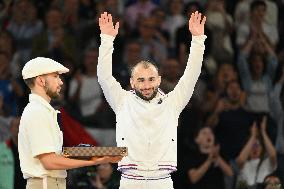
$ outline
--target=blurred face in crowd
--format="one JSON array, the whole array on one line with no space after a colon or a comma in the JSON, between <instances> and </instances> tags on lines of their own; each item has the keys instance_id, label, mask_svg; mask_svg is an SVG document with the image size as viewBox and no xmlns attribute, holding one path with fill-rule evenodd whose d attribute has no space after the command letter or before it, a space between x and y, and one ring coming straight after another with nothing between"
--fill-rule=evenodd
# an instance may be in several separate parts
<instances>
[{"instance_id":1,"label":"blurred face in crowd","mask_svg":"<svg viewBox=\"0 0 284 189\"><path fill-rule=\"evenodd\" d=\"M237 78L237 74L235 70L234 69L233 65L232 65L228 63L223 63L225 64L221 64L217 73L217 80L219 84L223 85L229 82L229 81L236 80Z\"/></svg>"},{"instance_id":2,"label":"blurred face in crowd","mask_svg":"<svg viewBox=\"0 0 284 189\"><path fill-rule=\"evenodd\" d=\"M110 163L105 163L107 164L101 164L97 166L97 173L100 178L101 179L103 183L109 180L110 179L113 172L113 169Z\"/></svg>"},{"instance_id":3,"label":"blurred face in crowd","mask_svg":"<svg viewBox=\"0 0 284 189\"><path fill-rule=\"evenodd\" d=\"M77 0L65 0L64 3L64 7L68 12L72 13L78 11L79 5L79 1Z\"/></svg>"},{"instance_id":4,"label":"blurred face in crowd","mask_svg":"<svg viewBox=\"0 0 284 189\"><path fill-rule=\"evenodd\" d=\"M196 144L200 147L203 148L207 149L211 149L212 146L213 148L215 141L215 137L213 133L211 128L207 127L205 127L201 129L195 139Z\"/></svg>"},{"instance_id":5,"label":"blurred face in crowd","mask_svg":"<svg viewBox=\"0 0 284 189\"><path fill-rule=\"evenodd\" d=\"M87 51L85 55L84 61L84 65L86 68L87 72L90 71L96 71L98 56L98 51L96 49L92 49L88 51Z\"/></svg>"},{"instance_id":6,"label":"blurred face in crowd","mask_svg":"<svg viewBox=\"0 0 284 189\"><path fill-rule=\"evenodd\" d=\"M150 39L154 36L155 32L156 23L155 22L155 18L148 17L150 18L144 18L140 20L139 31L140 34L143 39Z\"/></svg>"},{"instance_id":7,"label":"blurred face in crowd","mask_svg":"<svg viewBox=\"0 0 284 189\"><path fill-rule=\"evenodd\" d=\"M180 0L173 0L171 1L169 7L170 5L170 10L171 14L175 15L178 14L182 13L183 6L183 2Z\"/></svg>"},{"instance_id":8,"label":"blurred face in crowd","mask_svg":"<svg viewBox=\"0 0 284 189\"><path fill-rule=\"evenodd\" d=\"M132 76L130 80L131 87L135 90L137 96L138 96L144 100L148 101L153 99L156 95L158 91L158 88L161 82L161 78L158 74L158 69L157 71L156 67L151 64L147 63L146 64L140 63L139 63L133 68L132 72Z\"/></svg>"},{"instance_id":9,"label":"blurred face in crowd","mask_svg":"<svg viewBox=\"0 0 284 189\"><path fill-rule=\"evenodd\" d=\"M233 81L229 83L228 84L226 91L228 98L228 99L231 103L235 104L239 103L240 100L241 90L239 83L237 81Z\"/></svg>"},{"instance_id":10,"label":"blurred face in crowd","mask_svg":"<svg viewBox=\"0 0 284 189\"><path fill-rule=\"evenodd\" d=\"M252 58L251 63L250 61L251 65L252 73L255 77L256 78L257 78L261 77L264 70L264 65L263 61L262 56L258 55L254 55Z\"/></svg>"},{"instance_id":11,"label":"blurred face in crowd","mask_svg":"<svg viewBox=\"0 0 284 189\"><path fill-rule=\"evenodd\" d=\"M29 14L29 11L31 6L32 6L30 2L26 0L21 0L23 1L19 1L14 5L13 10L13 20L18 23L22 23L28 20L30 12Z\"/></svg>"},{"instance_id":12,"label":"blurred face in crowd","mask_svg":"<svg viewBox=\"0 0 284 189\"><path fill-rule=\"evenodd\" d=\"M43 87L48 97L49 95L50 99L58 99L60 96L61 87L63 84L63 83L58 73L54 72L54 73L47 74L39 76L36 78L36 82L39 86Z\"/></svg>"},{"instance_id":13,"label":"blurred face in crowd","mask_svg":"<svg viewBox=\"0 0 284 189\"><path fill-rule=\"evenodd\" d=\"M62 15L60 11L55 9L51 10L47 13L46 20L47 25L49 30L53 30L52 31L57 29L61 27L62 27Z\"/></svg>"},{"instance_id":14,"label":"blurred face in crowd","mask_svg":"<svg viewBox=\"0 0 284 189\"><path fill-rule=\"evenodd\" d=\"M282 189L281 183L279 178L275 176L271 176L267 177L264 181L264 185L265 185L264 189Z\"/></svg>"},{"instance_id":15,"label":"blurred face in crowd","mask_svg":"<svg viewBox=\"0 0 284 189\"><path fill-rule=\"evenodd\" d=\"M260 5L256 7L252 10L251 14L253 18L257 18L258 19L263 20L266 14L266 6Z\"/></svg>"},{"instance_id":16,"label":"blurred face in crowd","mask_svg":"<svg viewBox=\"0 0 284 189\"><path fill-rule=\"evenodd\" d=\"M141 54L141 45L137 42L131 42L127 44L126 51L126 55L127 63L131 66L135 64L140 60Z\"/></svg>"},{"instance_id":17,"label":"blurred face in crowd","mask_svg":"<svg viewBox=\"0 0 284 189\"><path fill-rule=\"evenodd\" d=\"M166 17L165 13L162 9L158 8L156 8L153 12L152 14L154 19L155 19L155 21L157 25L157 26L161 26L164 22Z\"/></svg>"},{"instance_id":18,"label":"blurred face in crowd","mask_svg":"<svg viewBox=\"0 0 284 189\"><path fill-rule=\"evenodd\" d=\"M252 149L250 153L250 157L251 159L255 159L260 158L261 154L263 149L261 144L259 140L256 140L256 141L253 145Z\"/></svg>"},{"instance_id":19,"label":"blurred face in crowd","mask_svg":"<svg viewBox=\"0 0 284 189\"><path fill-rule=\"evenodd\" d=\"M179 75L179 64L177 60L173 58L165 60L162 66L162 71L164 79L166 79L170 81L176 81L178 79Z\"/></svg>"}]
</instances>

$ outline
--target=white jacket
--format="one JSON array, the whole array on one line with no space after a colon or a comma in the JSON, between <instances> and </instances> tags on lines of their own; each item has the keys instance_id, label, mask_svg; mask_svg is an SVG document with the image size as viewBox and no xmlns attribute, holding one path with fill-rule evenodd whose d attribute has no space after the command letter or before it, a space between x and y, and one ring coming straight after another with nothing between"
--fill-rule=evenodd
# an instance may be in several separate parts
<instances>
[{"instance_id":1,"label":"white jacket","mask_svg":"<svg viewBox=\"0 0 284 189\"><path fill-rule=\"evenodd\" d=\"M204 45L205 35L199 36L194 36L191 45L190 53L186 69L184 73L174 90L166 95L160 91L155 98L150 101L143 100L136 95L134 91L124 91L112 75L112 58L114 37L105 34L101 34L101 44L99 48L99 55L97 71L98 76L98 80L103 90L105 96L108 102L116 114L116 138L117 146L123 146L128 147L128 156L122 159L119 163L119 170L123 172L130 170L143 170L160 171L172 172L176 170L177 160L177 133L178 119L181 112L190 100L196 83L200 74L205 46Z\"/></svg>"}]
</instances>

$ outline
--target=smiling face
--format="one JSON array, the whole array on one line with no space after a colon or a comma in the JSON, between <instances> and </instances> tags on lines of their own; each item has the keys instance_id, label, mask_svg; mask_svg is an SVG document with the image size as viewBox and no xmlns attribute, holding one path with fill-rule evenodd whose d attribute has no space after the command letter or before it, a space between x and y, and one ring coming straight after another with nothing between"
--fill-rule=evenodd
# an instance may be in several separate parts
<instances>
[{"instance_id":1,"label":"smiling face","mask_svg":"<svg viewBox=\"0 0 284 189\"><path fill-rule=\"evenodd\" d=\"M153 99L156 95L158 91L158 88L161 82L161 78L158 74L158 71L156 67L152 64L150 62L142 61L135 66L132 71L132 75L130 81L131 86L135 91L137 95L138 96L144 100L148 101Z\"/></svg>"}]
</instances>

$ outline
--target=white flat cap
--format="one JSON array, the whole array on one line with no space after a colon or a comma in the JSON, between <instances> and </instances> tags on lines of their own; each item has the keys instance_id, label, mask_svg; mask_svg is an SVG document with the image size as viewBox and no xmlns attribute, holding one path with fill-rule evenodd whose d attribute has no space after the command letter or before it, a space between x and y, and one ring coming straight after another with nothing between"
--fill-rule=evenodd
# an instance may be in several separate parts
<instances>
[{"instance_id":1,"label":"white flat cap","mask_svg":"<svg viewBox=\"0 0 284 189\"><path fill-rule=\"evenodd\" d=\"M49 58L39 57L38 57L31 60L26 63L22 70L22 75L24 80L25 79L32 78L37 76L55 72L57 72L60 74L64 73L69 72L69 69L65 67L61 64Z\"/></svg>"}]
</instances>

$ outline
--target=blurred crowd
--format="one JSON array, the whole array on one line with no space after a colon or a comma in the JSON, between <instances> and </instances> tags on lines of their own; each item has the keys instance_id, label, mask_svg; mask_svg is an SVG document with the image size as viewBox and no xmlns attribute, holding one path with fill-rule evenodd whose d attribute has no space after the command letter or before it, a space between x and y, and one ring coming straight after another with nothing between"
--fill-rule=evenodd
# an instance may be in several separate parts
<instances>
[{"instance_id":1,"label":"blurred crowd","mask_svg":"<svg viewBox=\"0 0 284 189\"><path fill-rule=\"evenodd\" d=\"M172 175L176 189L282 189L284 180L284 7L284 0L110 0L0 0L0 158L0 188L26 188L20 171L17 148L17 135L21 113L28 100L29 89L24 85L21 75L21 71L25 63L32 58L39 56L49 57L61 63L70 69L69 73L63 76L64 85L60 99L52 102L55 107L62 110L75 120L102 146L115 145L115 116L105 99L97 80L97 72L98 48L100 44L100 32L97 18L105 11L111 13L115 21L120 23L119 33L115 40L112 73L125 90L130 90L129 81L131 67L141 60L150 60L158 66L162 81L160 88L167 93L173 90L182 75L186 65L190 47L191 35L188 29L188 19L192 12L201 11L207 18L205 32L207 39L202 71L191 100L180 116L178 131L178 171ZM104 164L99 166L78 169L69 171L67 189L118 189L120 176L114 165Z\"/></svg>"}]
</instances>

